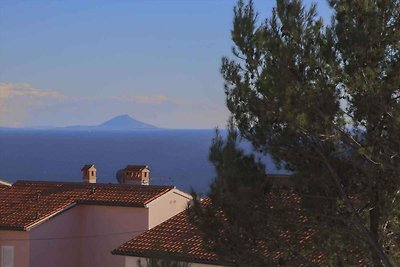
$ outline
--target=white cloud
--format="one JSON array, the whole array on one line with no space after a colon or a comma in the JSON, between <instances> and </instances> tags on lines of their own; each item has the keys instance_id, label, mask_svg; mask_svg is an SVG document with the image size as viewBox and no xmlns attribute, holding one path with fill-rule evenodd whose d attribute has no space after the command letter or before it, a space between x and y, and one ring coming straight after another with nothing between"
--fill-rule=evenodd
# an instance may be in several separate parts
<instances>
[{"instance_id":1,"label":"white cloud","mask_svg":"<svg viewBox=\"0 0 400 267\"><path fill-rule=\"evenodd\" d=\"M28 83L0 83L0 125L16 127L21 126L28 118L32 108L43 107L53 104L58 101L66 99L66 96L56 91L39 89L34 87Z\"/></svg>"},{"instance_id":2,"label":"white cloud","mask_svg":"<svg viewBox=\"0 0 400 267\"><path fill-rule=\"evenodd\" d=\"M56 91L47 90L39 89L35 88L28 83L0 83L0 105L4 103L4 101L10 98L15 97L27 96L38 97L48 97L52 98L61 99L65 98L65 96Z\"/></svg>"},{"instance_id":3,"label":"white cloud","mask_svg":"<svg viewBox=\"0 0 400 267\"><path fill-rule=\"evenodd\" d=\"M135 95L130 95L116 96L112 97L112 99L125 102L131 102L140 104L159 105L163 103L168 103L177 104L179 105L187 103L185 100L181 99L168 97L164 95L154 95L150 96L141 94L137 94Z\"/></svg>"},{"instance_id":4,"label":"white cloud","mask_svg":"<svg viewBox=\"0 0 400 267\"><path fill-rule=\"evenodd\" d=\"M207 99L198 99L194 102L164 95L156 95L136 94L104 97L98 96L67 96L55 90L46 90L37 88L28 83L0 83L0 126L15 127L41 125L65 126L72 125L96 125L114 116L122 114L128 114L137 119L157 126L171 128L212 128L218 125L224 127L228 113L224 105L218 105Z\"/></svg>"}]
</instances>

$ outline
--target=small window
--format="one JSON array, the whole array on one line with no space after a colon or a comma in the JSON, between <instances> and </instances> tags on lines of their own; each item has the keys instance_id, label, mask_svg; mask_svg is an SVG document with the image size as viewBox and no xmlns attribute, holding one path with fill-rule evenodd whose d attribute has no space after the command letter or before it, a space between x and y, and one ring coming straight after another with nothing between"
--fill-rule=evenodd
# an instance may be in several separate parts
<instances>
[{"instance_id":1,"label":"small window","mask_svg":"<svg viewBox=\"0 0 400 267\"><path fill-rule=\"evenodd\" d=\"M144 173L144 177L146 178L147 177L147 173L145 171Z\"/></svg>"},{"instance_id":2,"label":"small window","mask_svg":"<svg viewBox=\"0 0 400 267\"><path fill-rule=\"evenodd\" d=\"M1 249L1 267L13 267L14 265L14 247L12 246L2 246Z\"/></svg>"},{"instance_id":3,"label":"small window","mask_svg":"<svg viewBox=\"0 0 400 267\"><path fill-rule=\"evenodd\" d=\"M92 171L92 176L94 176L94 171Z\"/></svg>"}]
</instances>

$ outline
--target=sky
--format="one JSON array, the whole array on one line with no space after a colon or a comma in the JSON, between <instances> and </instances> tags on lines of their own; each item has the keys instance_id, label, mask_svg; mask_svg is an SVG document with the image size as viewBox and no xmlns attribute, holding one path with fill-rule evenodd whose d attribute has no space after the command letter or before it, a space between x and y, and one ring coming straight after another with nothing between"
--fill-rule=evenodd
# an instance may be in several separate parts
<instances>
[{"instance_id":1,"label":"sky","mask_svg":"<svg viewBox=\"0 0 400 267\"><path fill-rule=\"evenodd\" d=\"M117 115L127 114L136 119L161 127L194 129L224 127L230 114L225 105L225 97L222 78L219 71L222 56L231 56L232 43L230 38L235 0L147 0L117 1L102 0L90 1L70 0L66 1L36 1L2 0L0 6L0 126L13 127L85 125L97 125ZM270 15L276 0L256 0L255 5L262 19ZM319 0L319 14L329 22L330 10L325 1Z\"/></svg>"}]
</instances>

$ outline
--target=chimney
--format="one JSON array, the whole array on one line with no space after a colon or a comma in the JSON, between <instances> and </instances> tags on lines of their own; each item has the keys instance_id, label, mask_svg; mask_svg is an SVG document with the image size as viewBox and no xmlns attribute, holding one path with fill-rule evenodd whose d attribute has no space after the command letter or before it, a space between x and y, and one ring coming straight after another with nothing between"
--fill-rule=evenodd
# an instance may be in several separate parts
<instances>
[{"instance_id":1,"label":"chimney","mask_svg":"<svg viewBox=\"0 0 400 267\"><path fill-rule=\"evenodd\" d=\"M149 185L150 177L150 171L149 166L145 165L128 165L123 171L122 183L124 184L143 185Z\"/></svg>"},{"instance_id":2,"label":"chimney","mask_svg":"<svg viewBox=\"0 0 400 267\"><path fill-rule=\"evenodd\" d=\"M85 164L81 170L82 172L83 182L86 183L96 183L96 169L94 166L94 164Z\"/></svg>"}]
</instances>

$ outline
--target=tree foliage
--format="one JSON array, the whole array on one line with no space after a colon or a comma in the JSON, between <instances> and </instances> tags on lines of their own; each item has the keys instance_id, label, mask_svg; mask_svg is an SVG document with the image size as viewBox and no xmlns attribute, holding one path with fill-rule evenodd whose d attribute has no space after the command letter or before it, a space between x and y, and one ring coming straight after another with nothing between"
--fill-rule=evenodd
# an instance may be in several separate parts
<instances>
[{"instance_id":1,"label":"tree foliage","mask_svg":"<svg viewBox=\"0 0 400 267\"><path fill-rule=\"evenodd\" d=\"M302 208L313 221L308 223L318 232L313 241L313 248L322 251L330 265L352 265L351 259L357 253L376 266L390 266L400 261L399 230L398 226L400 181L400 0L329 0L334 13L331 24L327 25L317 15L315 3L306 8L300 0L278 0L269 18L260 23L252 2L238 1L234 11L232 38L234 45L232 52L234 59L223 58L221 71L224 78L227 104L240 135L251 142L255 150L270 154L278 165L292 172L297 182L296 192L301 195ZM262 199L261 184L266 184L264 171L252 156L245 155L236 149L231 139L236 135L232 129L226 142L217 138L211 149L210 158L216 167L217 175L209 193L213 208L203 208L195 201L191 217L203 232L206 242L223 257L233 258L240 266L245 265L246 256L253 252L264 260L261 253L256 253L257 242L268 241L266 229L271 233L278 233L283 229L269 229L274 225L263 220L275 220L291 210L284 208L279 215L261 206L259 211L253 207ZM212 228L223 227L231 232L223 238L212 236L219 231ZM222 225L216 218L216 212L223 212L227 217ZM230 247L228 242L239 245L243 241L242 247L236 247L241 253ZM307 258L307 249L295 257ZM292 225L292 233L305 225ZM278 239L281 245L285 242L277 234Z\"/></svg>"},{"instance_id":2,"label":"tree foliage","mask_svg":"<svg viewBox=\"0 0 400 267\"><path fill-rule=\"evenodd\" d=\"M189 217L199 228L207 249L216 252L222 262L234 263L238 266L274 266L280 263L291 266L296 266L301 263L315 266L305 255L312 253L313 244L309 243L299 246L299 242L310 229L313 222L303 223L304 215L299 208L299 197L295 196L290 192L281 193L272 188L270 181L265 179L265 166L257 158L256 154L246 154L243 150L238 148L241 139L231 123L226 141L218 132L213 141L210 153L210 159L219 175L211 186L208 194L211 204L197 201L198 196L194 194L195 201L188 211ZM281 255L282 247L285 253ZM289 237L282 239L282 235Z\"/></svg>"},{"instance_id":3,"label":"tree foliage","mask_svg":"<svg viewBox=\"0 0 400 267\"><path fill-rule=\"evenodd\" d=\"M119 184L122 184L123 183L124 173L124 169L120 169L116 172L115 177L116 179Z\"/></svg>"}]
</instances>

